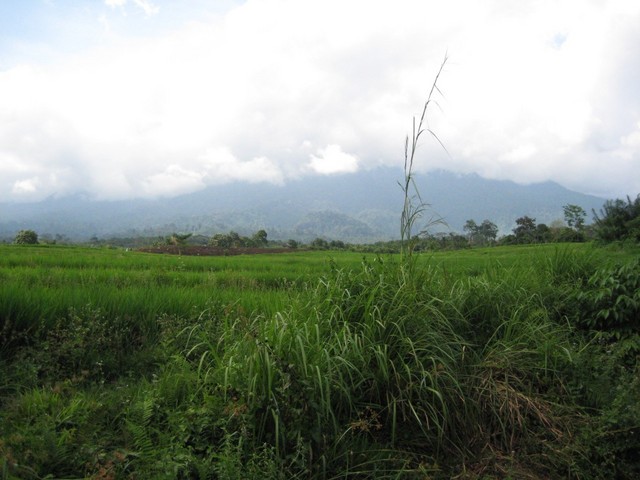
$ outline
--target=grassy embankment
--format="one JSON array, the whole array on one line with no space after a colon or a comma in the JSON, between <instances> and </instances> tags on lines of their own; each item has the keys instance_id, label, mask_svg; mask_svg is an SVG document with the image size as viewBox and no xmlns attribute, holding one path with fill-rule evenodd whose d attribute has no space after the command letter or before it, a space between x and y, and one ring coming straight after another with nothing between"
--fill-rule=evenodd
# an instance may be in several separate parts
<instances>
[{"instance_id":1,"label":"grassy embankment","mask_svg":"<svg viewBox=\"0 0 640 480\"><path fill-rule=\"evenodd\" d=\"M543 478L633 478L639 467L640 395L638 322L640 269L634 259L639 252L595 249L587 245L494 248L421 255L414 266L390 256L303 252L273 256L179 257L102 249L4 246L0 248L0 478L306 478Z\"/></svg>"}]
</instances>

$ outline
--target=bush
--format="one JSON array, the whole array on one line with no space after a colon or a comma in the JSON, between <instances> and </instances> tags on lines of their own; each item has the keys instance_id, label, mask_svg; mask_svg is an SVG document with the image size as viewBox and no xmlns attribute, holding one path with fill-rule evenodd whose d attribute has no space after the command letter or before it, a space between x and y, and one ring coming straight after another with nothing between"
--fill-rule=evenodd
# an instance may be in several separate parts
<instances>
[{"instance_id":1,"label":"bush","mask_svg":"<svg viewBox=\"0 0 640 480\"><path fill-rule=\"evenodd\" d=\"M38 236L36 232L32 230L20 230L14 240L14 244L38 244Z\"/></svg>"},{"instance_id":2,"label":"bush","mask_svg":"<svg viewBox=\"0 0 640 480\"><path fill-rule=\"evenodd\" d=\"M625 338L635 334L640 334L640 259L625 265L611 268L598 270L589 280L585 290L577 292L576 296L579 304L579 311L576 320L579 327L597 330L611 334L617 339Z\"/></svg>"},{"instance_id":3,"label":"bush","mask_svg":"<svg viewBox=\"0 0 640 480\"><path fill-rule=\"evenodd\" d=\"M630 239L636 242L640 242L640 196L639 194L633 202L628 196L626 202L620 199L606 201L598 216L594 210L595 229L596 237L601 241L605 243Z\"/></svg>"},{"instance_id":4,"label":"bush","mask_svg":"<svg viewBox=\"0 0 640 480\"><path fill-rule=\"evenodd\" d=\"M640 405L637 400L640 396L640 305L640 259L624 265L597 270L574 296L574 311L570 316L576 326L583 331L585 346L577 354L571 389L580 404L593 410L588 426L583 432L585 446L583 450L594 466L598 464L607 478L637 478L640 473Z\"/></svg>"}]
</instances>

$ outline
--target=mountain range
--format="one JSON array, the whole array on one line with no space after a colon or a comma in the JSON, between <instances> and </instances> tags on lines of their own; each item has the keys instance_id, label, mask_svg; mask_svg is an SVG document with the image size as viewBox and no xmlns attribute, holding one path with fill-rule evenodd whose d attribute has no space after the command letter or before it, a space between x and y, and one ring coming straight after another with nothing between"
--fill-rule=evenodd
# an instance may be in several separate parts
<instances>
[{"instance_id":1,"label":"mountain range","mask_svg":"<svg viewBox=\"0 0 640 480\"><path fill-rule=\"evenodd\" d=\"M380 167L375 169L340 175L307 177L280 185L239 182L210 187L196 192L171 198L106 201L92 200L90 193L61 197L53 197L37 203L0 203L0 239L11 240L20 229L33 229L41 235L62 235L74 241L85 241L92 237L100 238L167 235L173 232L210 235L235 231L243 236L264 228L272 240L292 238L301 241L308 241L317 237L352 242L369 242L399 238L399 221L403 203L403 194L398 182L404 177L401 168ZM425 217L442 218L447 226L440 225L435 231L461 232L466 220L472 219L479 223L488 218L498 226L501 234L511 233L516 218L526 215L546 224L563 219L563 206L569 204L579 205L588 213L601 208L606 199L571 191L553 182L523 185L508 181L490 180L474 174L456 174L445 170L415 175L415 183L423 201L430 205Z\"/></svg>"}]
</instances>

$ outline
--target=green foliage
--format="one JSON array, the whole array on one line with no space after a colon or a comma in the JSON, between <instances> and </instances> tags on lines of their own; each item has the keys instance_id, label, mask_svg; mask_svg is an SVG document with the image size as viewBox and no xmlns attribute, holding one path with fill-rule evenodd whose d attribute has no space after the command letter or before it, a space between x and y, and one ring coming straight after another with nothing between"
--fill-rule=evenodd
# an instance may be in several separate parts
<instances>
[{"instance_id":1,"label":"green foliage","mask_svg":"<svg viewBox=\"0 0 640 480\"><path fill-rule=\"evenodd\" d=\"M470 219L464 225L463 229L467 234L469 238L469 243L473 245L486 245L494 243L497 237L498 231L498 227L494 223L487 219L485 219L479 226L475 221Z\"/></svg>"},{"instance_id":2,"label":"green foliage","mask_svg":"<svg viewBox=\"0 0 640 480\"><path fill-rule=\"evenodd\" d=\"M274 447L266 443L252 450L250 455L246 450L242 437L236 438L236 435L230 435L225 438L222 450L216 454L216 461L215 472L219 480L235 480L240 478L250 480L260 480L264 479L283 480L290 478L280 467Z\"/></svg>"},{"instance_id":3,"label":"green foliage","mask_svg":"<svg viewBox=\"0 0 640 480\"><path fill-rule=\"evenodd\" d=\"M595 229L596 236L601 242L606 243L617 241L628 240L640 242L640 194L632 201L628 196L626 202L620 199L613 200L609 200L603 205L599 215L594 211Z\"/></svg>"},{"instance_id":4,"label":"green foliage","mask_svg":"<svg viewBox=\"0 0 640 480\"><path fill-rule=\"evenodd\" d=\"M552 229L551 233L553 241L560 242L580 242L585 241L586 237L584 227L579 232L573 229L568 227L564 227L559 229Z\"/></svg>"},{"instance_id":5,"label":"green foliage","mask_svg":"<svg viewBox=\"0 0 640 480\"><path fill-rule=\"evenodd\" d=\"M209 240L209 245L220 248L260 247L264 247L268 245L267 236L267 232L262 229L256 232L250 237L241 236L236 231L231 231L227 234L219 233L214 234Z\"/></svg>"},{"instance_id":6,"label":"green foliage","mask_svg":"<svg viewBox=\"0 0 640 480\"><path fill-rule=\"evenodd\" d=\"M174 245L180 247L186 245L188 238L192 237L192 233L182 234L178 234L174 232L170 236L166 238L166 245Z\"/></svg>"},{"instance_id":7,"label":"green foliage","mask_svg":"<svg viewBox=\"0 0 640 480\"><path fill-rule=\"evenodd\" d=\"M576 298L579 304L579 315L576 322L582 327L599 330L613 335L618 339L640 334L640 260L635 260L624 265L598 270L589 280L584 289L576 294Z\"/></svg>"},{"instance_id":8,"label":"green foliage","mask_svg":"<svg viewBox=\"0 0 640 480\"><path fill-rule=\"evenodd\" d=\"M217 361L225 368L217 373L234 405L233 411L242 411L251 426L252 449L268 442L284 466L305 451L304 469L292 469L294 475L327 477L350 475L354 465L340 453L357 445L364 463L357 463L357 471L378 477L415 474L423 467L447 464L448 455L483 455L486 450L508 452L517 447L522 452L537 452L546 441L563 446L564 426L546 392L560 381L555 370L568 361L566 333L546 315L541 303L527 291L528 275L510 276L495 286L489 277L451 283L436 270L420 270L386 262L366 263L356 272L336 269L316 286L311 304L292 305L292 311L269 318L243 319L224 329L220 342L202 359L218 359L208 364L209 375L215 376ZM545 452L559 463L570 461L562 453ZM383 455L384 450L394 450L393 459ZM509 296L518 283L524 284ZM526 468L543 468L540 463Z\"/></svg>"},{"instance_id":9,"label":"green foliage","mask_svg":"<svg viewBox=\"0 0 640 480\"><path fill-rule=\"evenodd\" d=\"M525 216L516 219L516 228L513 229L513 234L508 235L501 237L498 243L504 245L550 243L584 242L586 238L590 236L591 229L584 226L579 219L579 213L577 218L573 218L570 222L575 228L566 227L561 221L556 221L552 222L551 227L543 223L537 225L535 219ZM575 207L570 205L567 207Z\"/></svg>"},{"instance_id":10,"label":"green foliage","mask_svg":"<svg viewBox=\"0 0 640 480\"><path fill-rule=\"evenodd\" d=\"M32 358L40 360L40 374L46 378L66 378L89 379L95 381L111 380L131 370L132 366L130 362L142 362L143 358L133 354L146 347L145 343L155 344L154 332L150 329L143 330L141 326L121 318L107 319L102 311L87 306L79 310L72 309L67 315L59 319L53 327L47 330L45 339L32 354ZM121 351L127 351L129 355L121 355Z\"/></svg>"},{"instance_id":11,"label":"green foliage","mask_svg":"<svg viewBox=\"0 0 640 480\"><path fill-rule=\"evenodd\" d=\"M310 244L310 248L315 249L323 250L328 249L329 244L325 239L319 238L315 238Z\"/></svg>"},{"instance_id":12,"label":"green foliage","mask_svg":"<svg viewBox=\"0 0 640 480\"><path fill-rule=\"evenodd\" d=\"M104 395L100 398L90 392L77 391L74 382L62 382L51 388L35 388L15 396L3 406L3 420L0 424L0 458L5 461L5 470L3 478L18 478L31 479L48 478L85 478L88 469L93 469L93 465L101 464L101 458L111 457L108 461L112 465L125 459L119 452L113 452L108 444L109 438L98 434L106 426L102 423L108 415L104 406L105 401L118 402L117 398L108 398Z\"/></svg>"},{"instance_id":13,"label":"green foliage","mask_svg":"<svg viewBox=\"0 0 640 480\"><path fill-rule=\"evenodd\" d=\"M226 330L220 342L228 346L220 362L224 367L219 374L235 405L233 410L246 412L252 426L253 449L265 443L275 446L275 452L285 465L304 454L303 471L293 470L304 478L311 474L323 477L348 472L355 466L341 454L344 444L359 443L363 458L374 458L383 445L433 444L444 431L445 406L442 395L458 398L454 385L448 388L450 375L445 365L437 373L434 355L449 355L448 365L455 361L456 354L446 354L449 348L462 349L455 336L445 341L436 331L420 330L418 320L431 318L432 325L447 324L430 305L405 303L392 287L398 284L381 281L378 270L367 266L357 275L337 271L317 286L312 304L299 306L289 313L236 324ZM387 469L389 460L382 459L367 466L372 472ZM410 339L408 331L414 332L416 336ZM423 384L423 388L411 388Z\"/></svg>"},{"instance_id":14,"label":"green foliage","mask_svg":"<svg viewBox=\"0 0 640 480\"><path fill-rule=\"evenodd\" d=\"M523 216L515 220L517 226L513 230L517 243L531 243L535 240L536 236L536 227L535 218L531 218L527 216Z\"/></svg>"},{"instance_id":15,"label":"green foliage","mask_svg":"<svg viewBox=\"0 0 640 480\"><path fill-rule=\"evenodd\" d=\"M583 230L586 216L586 213L583 208L577 205L571 204L563 206L564 216L566 222L569 228L573 229L579 232Z\"/></svg>"},{"instance_id":16,"label":"green foliage","mask_svg":"<svg viewBox=\"0 0 640 480\"><path fill-rule=\"evenodd\" d=\"M489 220L485 219L480 225L477 232L480 236L483 241L490 244L495 242L498 233L498 229L497 225Z\"/></svg>"},{"instance_id":17,"label":"green foliage","mask_svg":"<svg viewBox=\"0 0 640 480\"><path fill-rule=\"evenodd\" d=\"M257 246L266 246L268 242L267 238L268 234L267 233L264 229L260 229L255 233L254 234L252 238L254 242Z\"/></svg>"},{"instance_id":18,"label":"green foliage","mask_svg":"<svg viewBox=\"0 0 640 480\"><path fill-rule=\"evenodd\" d=\"M640 262L636 259L625 264L600 268L573 293L570 319L583 331L584 341L588 342L584 349L578 352L576 365L570 387L575 391L582 404L597 411L585 430L584 448L603 468L611 478L636 478L640 473L640 401L640 362Z\"/></svg>"},{"instance_id":19,"label":"green foliage","mask_svg":"<svg viewBox=\"0 0 640 480\"><path fill-rule=\"evenodd\" d=\"M38 244L38 236L36 232L32 230L20 230L17 234L14 240L14 244L31 245Z\"/></svg>"},{"instance_id":20,"label":"green foliage","mask_svg":"<svg viewBox=\"0 0 640 480\"><path fill-rule=\"evenodd\" d=\"M10 349L29 342L29 338L42 338L59 320L68 316L70 311L81 312L88 306L105 317L105 321L132 325L142 336L153 335L157 317L166 314L185 316L204 310L211 302L232 303L240 299L244 309L272 313L286 305L289 296L287 289L296 288L316 269L326 264L327 258L319 255L313 258L290 256L244 256L231 260L224 257L187 257L156 255L143 255L121 250L50 246L37 246L27 249L15 246L5 246L0 259L0 349ZM359 261L359 256L355 255L347 263Z\"/></svg>"}]
</instances>

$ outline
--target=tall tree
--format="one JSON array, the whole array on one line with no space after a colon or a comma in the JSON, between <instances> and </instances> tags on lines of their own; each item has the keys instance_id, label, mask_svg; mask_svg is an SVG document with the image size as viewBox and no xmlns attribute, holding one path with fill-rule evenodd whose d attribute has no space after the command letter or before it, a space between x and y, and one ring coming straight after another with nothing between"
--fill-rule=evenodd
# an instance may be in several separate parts
<instances>
[{"instance_id":1,"label":"tall tree","mask_svg":"<svg viewBox=\"0 0 640 480\"><path fill-rule=\"evenodd\" d=\"M469 239L469 244L471 245L475 242L477 234L478 234L478 226L474 220L473 219L468 219L463 227L463 231L467 233L468 241Z\"/></svg>"},{"instance_id":2,"label":"tall tree","mask_svg":"<svg viewBox=\"0 0 640 480\"><path fill-rule=\"evenodd\" d=\"M253 238L252 238L255 244L259 246L265 246L267 243L267 232L263 229L261 229L254 233Z\"/></svg>"},{"instance_id":3,"label":"tall tree","mask_svg":"<svg viewBox=\"0 0 640 480\"><path fill-rule=\"evenodd\" d=\"M498 227L494 223L487 219L486 219L479 225L473 220L471 219L466 221L465 226L464 224L463 229L467 234L470 244L485 244L492 243L496 239L498 232Z\"/></svg>"},{"instance_id":4,"label":"tall tree","mask_svg":"<svg viewBox=\"0 0 640 480\"><path fill-rule=\"evenodd\" d=\"M240 235L236 232L232 230L228 234L231 244L232 247L237 248L243 246L243 241Z\"/></svg>"},{"instance_id":5,"label":"tall tree","mask_svg":"<svg viewBox=\"0 0 640 480\"><path fill-rule=\"evenodd\" d=\"M571 204L563 206L564 216L566 222L569 227L577 231L581 231L584 229L584 225L586 216L585 210L581 207L577 205Z\"/></svg>"},{"instance_id":6,"label":"tall tree","mask_svg":"<svg viewBox=\"0 0 640 480\"><path fill-rule=\"evenodd\" d=\"M535 237L536 229L536 225L535 218L531 218L527 216L523 216L515 220L517 226L512 230L515 236L518 243L529 243L533 241Z\"/></svg>"},{"instance_id":7,"label":"tall tree","mask_svg":"<svg viewBox=\"0 0 640 480\"><path fill-rule=\"evenodd\" d=\"M493 243L496 239L498 234L498 228L496 224L487 219L486 218L478 228L479 232L483 238L485 242L489 243Z\"/></svg>"}]
</instances>

